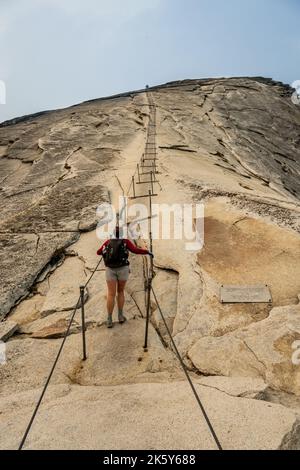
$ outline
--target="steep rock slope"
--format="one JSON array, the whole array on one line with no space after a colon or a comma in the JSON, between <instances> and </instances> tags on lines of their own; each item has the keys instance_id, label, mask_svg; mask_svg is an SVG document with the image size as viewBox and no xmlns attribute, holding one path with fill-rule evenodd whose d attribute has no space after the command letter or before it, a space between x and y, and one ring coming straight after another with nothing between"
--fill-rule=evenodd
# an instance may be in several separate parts
<instances>
[{"instance_id":1,"label":"steep rock slope","mask_svg":"<svg viewBox=\"0 0 300 470\"><path fill-rule=\"evenodd\" d=\"M290 88L267 79L235 79L188 80L150 89L156 110L159 182L155 188L158 203L205 203L205 246L199 253L188 253L182 240L154 240L155 272L154 286L177 345L192 373L209 376L201 379L193 375L224 448L299 448L300 368L292 363L293 345L300 337L299 301L300 287L299 186L300 164L300 109L292 103ZM97 264L95 253L100 243L95 234L97 206L104 201L116 202L119 195L132 193L131 178L143 153L150 111L147 93L143 91L112 98L97 100L66 109L18 119L0 126L0 154L2 219L0 223L1 269L0 314L4 320L0 327L13 335L7 342L7 364L0 366L1 423L7 431L0 441L0 448L13 448L17 446L54 358L78 297L79 288ZM145 261L132 257L132 274L128 284L126 311L129 322L108 332L105 328L105 279L103 267L99 268L88 288L85 304L88 329L88 360L83 364L80 354L80 318L76 317L50 390L28 443L28 448L137 448L214 448L207 429L199 416L199 432L193 432L195 411L189 389L181 382L182 377L158 311L153 302L148 353L143 353L145 303L144 288ZM269 284L272 294L272 304L222 305L218 299L221 284L259 284ZM78 433L71 431L72 401L76 404ZM186 441L182 437L182 425L186 428ZM80 438L90 428L86 441ZM141 433L148 421L148 433ZM108 396L113 403L107 408ZM165 397L160 404L157 396ZM103 436L103 428L110 430ZM137 412L141 423L136 423Z\"/></svg>"},{"instance_id":2,"label":"steep rock slope","mask_svg":"<svg viewBox=\"0 0 300 470\"><path fill-rule=\"evenodd\" d=\"M38 275L48 263L55 262L63 249L78 239L80 232L94 229L96 208L102 201L110 201L104 179L112 177L113 171L120 166L121 152L138 133L143 131L143 116L134 98L123 99L87 104L66 110L46 114L39 117L21 120L18 124L0 127L0 143L1 199L2 215L0 228L1 244L1 306L0 315L6 315L17 300L27 295L31 286ZM16 269L11 270L13 264Z\"/></svg>"}]
</instances>

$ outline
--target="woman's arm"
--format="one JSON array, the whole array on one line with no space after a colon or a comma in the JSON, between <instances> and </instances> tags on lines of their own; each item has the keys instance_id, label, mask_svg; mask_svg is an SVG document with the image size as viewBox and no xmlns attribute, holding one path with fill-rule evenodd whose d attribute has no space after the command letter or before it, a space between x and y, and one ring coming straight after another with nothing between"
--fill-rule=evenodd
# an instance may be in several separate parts
<instances>
[{"instance_id":1,"label":"woman's arm","mask_svg":"<svg viewBox=\"0 0 300 470\"><path fill-rule=\"evenodd\" d=\"M148 250L139 248L135 245L129 240L125 239L127 240L124 240L129 251L135 254L148 255L149 253L149 251Z\"/></svg>"}]
</instances>

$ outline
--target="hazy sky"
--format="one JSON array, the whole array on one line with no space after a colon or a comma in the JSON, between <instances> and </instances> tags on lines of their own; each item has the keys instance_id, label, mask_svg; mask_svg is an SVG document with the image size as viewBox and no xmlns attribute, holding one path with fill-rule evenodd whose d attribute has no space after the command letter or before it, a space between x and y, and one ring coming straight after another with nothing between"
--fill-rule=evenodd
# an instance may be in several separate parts
<instances>
[{"instance_id":1,"label":"hazy sky","mask_svg":"<svg viewBox=\"0 0 300 470\"><path fill-rule=\"evenodd\" d=\"M0 100L4 81L6 86L6 105L0 103L0 121L21 115L48 109L63 107L89 99L145 87L146 83L152 85L178 79L220 76L263 75L289 83L300 79L300 0L88 0L0 0Z\"/></svg>"}]
</instances>

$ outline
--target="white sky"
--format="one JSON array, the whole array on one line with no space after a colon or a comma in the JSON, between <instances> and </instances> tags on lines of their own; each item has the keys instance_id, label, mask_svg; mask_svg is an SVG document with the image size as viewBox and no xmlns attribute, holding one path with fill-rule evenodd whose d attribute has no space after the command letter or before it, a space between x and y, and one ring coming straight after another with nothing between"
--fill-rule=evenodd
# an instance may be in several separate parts
<instances>
[{"instance_id":1,"label":"white sky","mask_svg":"<svg viewBox=\"0 0 300 470\"><path fill-rule=\"evenodd\" d=\"M162 0L0 0L0 79L6 84L6 105L0 104L0 121L21 115L66 106L90 99L144 87L146 83L152 85L178 79L220 76L263 75L290 83L300 79L300 0L294 0Z\"/></svg>"}]
</instances>

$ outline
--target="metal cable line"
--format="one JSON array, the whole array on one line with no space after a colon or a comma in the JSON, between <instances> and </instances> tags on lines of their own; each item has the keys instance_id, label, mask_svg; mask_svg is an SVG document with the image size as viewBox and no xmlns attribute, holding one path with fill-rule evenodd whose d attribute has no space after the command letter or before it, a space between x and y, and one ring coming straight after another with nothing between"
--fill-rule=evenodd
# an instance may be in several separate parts
<instances>
[{"instance_id":1,"label":"metal cable line","mask_svg":"<svg viewBox=\"0 0 300 470\"><path fill-rule=\"evenodd\" d=\"M151 288L156 304L158 308L166 329L171 341L173 347L180 362L182 368L190 385L197 402L200 408L208 426L217 446L219 450L223 450L215 431L202 403L193 383L191 379L186 366L181 356L175 343L171 333L159 304L154 290L151 285Z\"/></svg>"},{"instance_id":2,"label":"metal cable line","mask_svg":"<svg viewBox=\"0 0 300 470\"><path fill-rule=\"evenodd\" d=\"M32 426L41 404L50 382L63 349L65 343L69 333L70 329L81 300L81 296L79 296L78 300L73 312L62 342L54 362L41 394L28 425L22 439L20 444L18 450L22 450ZM101 263L103 259L102 256L96 267L93 271L91 275L84 286L85 289L90 282Z\"/></svg>"}]
</instances>

